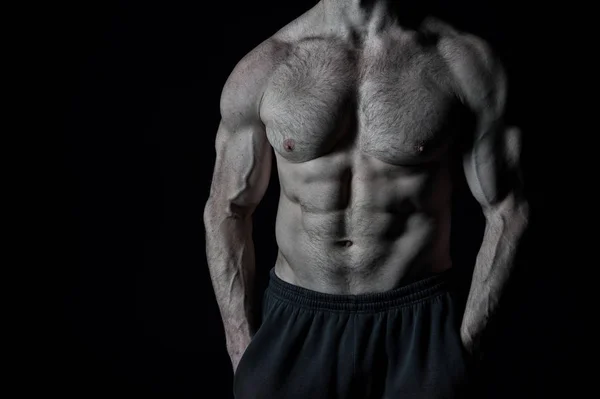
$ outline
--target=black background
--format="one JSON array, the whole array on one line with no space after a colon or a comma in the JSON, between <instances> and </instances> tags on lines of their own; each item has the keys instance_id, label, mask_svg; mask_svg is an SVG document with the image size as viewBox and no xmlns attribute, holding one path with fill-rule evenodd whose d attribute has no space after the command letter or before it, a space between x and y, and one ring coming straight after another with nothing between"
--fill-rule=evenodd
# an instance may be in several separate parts
<instances>
[{"instance_id":1,"label":"black background","mask_svg":"<svg viewBox=\"0 0 600 399\"><path fill-rule=\"evenodd\" d=\"M59 262L45 275L51 294L43 299L48 311L39 341L36 384L63 397L112 397L231 398L232 375L219 316L206 265L202 213L211 182L220 90L233 67L248 51L313 5L313 1L236 1L218 2L184 1L90 1L48 5L41 40L48 46L43 61L51 120L62 132L53 138L60 161L52 182L53 213L52 254ZM565 142L554 138L564 131L557 116L567 100L559 95L563 83L555 50L567 41L565 34L556 35L556 13L532 11L523 3L469 1L432 2L432 13L489 41L505 64L510 78L508 121L522 127L525 133L524 170L532 211L532 225L519 261L519 268L498 319L496 336L490 338L491 352L483 363L485 389L490 397L541 397L567 389L573 396L582 386L577 356L582 352L573 273L565 272L566 239L557 226L567 218L556 182L568 182L569 171L554 158ZM276 253L273 227L279 187L274 172L272 183L254 218L259 292L263 289ZM459 190L453 234L455 259L464 264L472 263L481 235L482 220L473 201Z\"/></svg>"}]
</instances>

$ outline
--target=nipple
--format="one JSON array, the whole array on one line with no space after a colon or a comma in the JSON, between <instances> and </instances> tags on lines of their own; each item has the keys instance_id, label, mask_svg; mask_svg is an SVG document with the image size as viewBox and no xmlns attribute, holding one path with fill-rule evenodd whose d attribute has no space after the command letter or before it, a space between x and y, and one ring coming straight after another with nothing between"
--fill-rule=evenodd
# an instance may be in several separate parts
<instances>
[{"instance_id":1,"label":"nipple","mask_svg":"<svg viewBox=\"0 0 600 399\"><path fill-rule=\"evenodd\" d=\"M293 151L295 146L295 144L294 140L290 139L286 139L283 143L284 149L289 152Z\"/></svg>"},{"instance_id":2,"label":"nipple","mask_svg":"<svg viewBox=\"0 0 600 399\"><path fill-rule=\"evenodd\" d=\"M422 153L424 151L425 147L423 142L418 142L415 148L418 153Z\"/></svg>"}]
</instances>

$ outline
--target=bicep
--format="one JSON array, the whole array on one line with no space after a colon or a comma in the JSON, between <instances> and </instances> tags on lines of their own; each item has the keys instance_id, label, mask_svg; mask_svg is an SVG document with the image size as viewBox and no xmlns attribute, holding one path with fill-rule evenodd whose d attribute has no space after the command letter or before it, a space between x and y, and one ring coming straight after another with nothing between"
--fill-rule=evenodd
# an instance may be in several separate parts
<instances>
[{"instance_id":1,"label":"bicep","mask_svg":"<svg viewBox=\"0 0 600 399\"><path fill-rule=\"evenodd\" d=\"M485 42L472 36L462 35L455 43L447 45L446 52L457 83L457 93L462 102L477 116L475 130L470 136L464 154L464 170L467 181L473 195L484 208L496 205L513 192L519 190L520 181L519 160L521 149L521 132L517 128L506 126L504 122L507 96L507 76L500 61Z\"/></svg>"},{"instance_id":2,"label":"bicep","mask_svg":"<svg viewBox=\"0 0 600 399\"><path fill-rule=\"evenodd\" d=\"M521 184L519 159L521 151L521 131L515 127L507 127L498 120L483 120L479 122L478 133L464 155L463 163L466 180L473 195L484 208L491 207L500 203L508 196L520 190Z\"/></svg>"},{"instance_id":3,"label":"bicep","mask_svg":"<svg viewBox=\"0 0 600 399\"><path fill-rule=\"evenodd\" d=\"M233 128L228 126L226 122L222 120L219 126L216 139L216 159L211 188L211 200L218 202L222 206L227 207L227 212L237 216L246 216L250 215L263 197L269 183L272 159L271 149L266 137L264 127L260 122L248 123Z\"/></svg>"}]
</instances>

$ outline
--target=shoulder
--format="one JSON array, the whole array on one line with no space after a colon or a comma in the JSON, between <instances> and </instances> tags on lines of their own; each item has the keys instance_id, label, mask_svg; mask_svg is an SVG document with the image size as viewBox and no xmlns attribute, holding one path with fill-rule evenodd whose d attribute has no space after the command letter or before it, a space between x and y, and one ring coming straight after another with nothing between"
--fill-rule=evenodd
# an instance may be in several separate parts
<instances>
[{"instance_id":1,"label":"shoulder","mask_svg":"<svg viewBox=\"0 0 600 399\"><path fill-rule=\"evenodd\" d=\"M220 109L223 122L233 128L238 124L260 121L260 105L263 94L268 85L270 79L275 71L288 57L292 50L294 42L307 35L314 26L318 9L314 7L284 26L244 56L235 66L228 77L221 92Z\"/></svg>"},{"instance_id":2,"label":"shoulder","mask_svg":"<svg viewBox=\"0 0 600 399\"><path fill-rule=\"evenodd\" d=\"M438 36L438 50L448 66L451 72L457 94L463 101L476 110L483 108L500 111L504 106L507 85L505 71L499 58L488 42L477 36L470 33L461 31L442 21L430 18L424 22L423 27L426 31L434 33Z\"/></svg>"},{"instance_id":3,"label":"shoulder","mask_svg":"<svg viewBox=\"0 0 600 399\"><path fill-rule=\"evenodd\" d=\"M242 123L249 118L257 118L262 95L270 77L275 69L285 57L289 46L285 43L272 37L260 44L240 59L230 73L223 86L220 99L220 112L224 121L233 124Z\"/></svg>"}]
</instances>

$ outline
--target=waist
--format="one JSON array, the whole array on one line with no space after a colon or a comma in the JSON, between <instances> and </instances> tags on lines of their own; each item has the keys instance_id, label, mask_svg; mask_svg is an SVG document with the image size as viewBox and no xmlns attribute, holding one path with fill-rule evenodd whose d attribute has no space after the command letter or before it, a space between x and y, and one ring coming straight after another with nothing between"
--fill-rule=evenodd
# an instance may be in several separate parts
<instances>
[{"instance_id":1,"label":"waist","mask_svg":"<svg viewBox=\"0 0 600 399\"><path fill-rule=\"evenodd\" d=\"M400 307L410 306L433 299L451 291L456 287L456 273L452 268L386 291L360 294L335 294L320 292L289 283L280 278L272 267L266 294L277 300L294 306L320 310L368 312L383 311Z\"/></svg>"},{"instance_id":2,"label":"waist","mask_svg":"<svg viewBox=\"0 0 600 399\"><path fill-rule=\"evenodd\" d=\"M372 289L382 291L394 288L408 279L418 278L424 273L444 271L451 266L450 253L450 226L449 213L441 212L435 216L418 213L402 218L373 214L365 215L356 223L335 223L326 217L320 218L300 212L296 208L290 209L284 206L278 210L276 226L276 239L279 251L276 267L280 277L290 283L319 291L334 293L363 293ZM351 211L355 217L360 212Z\"/></svg>"}]
</instances>

